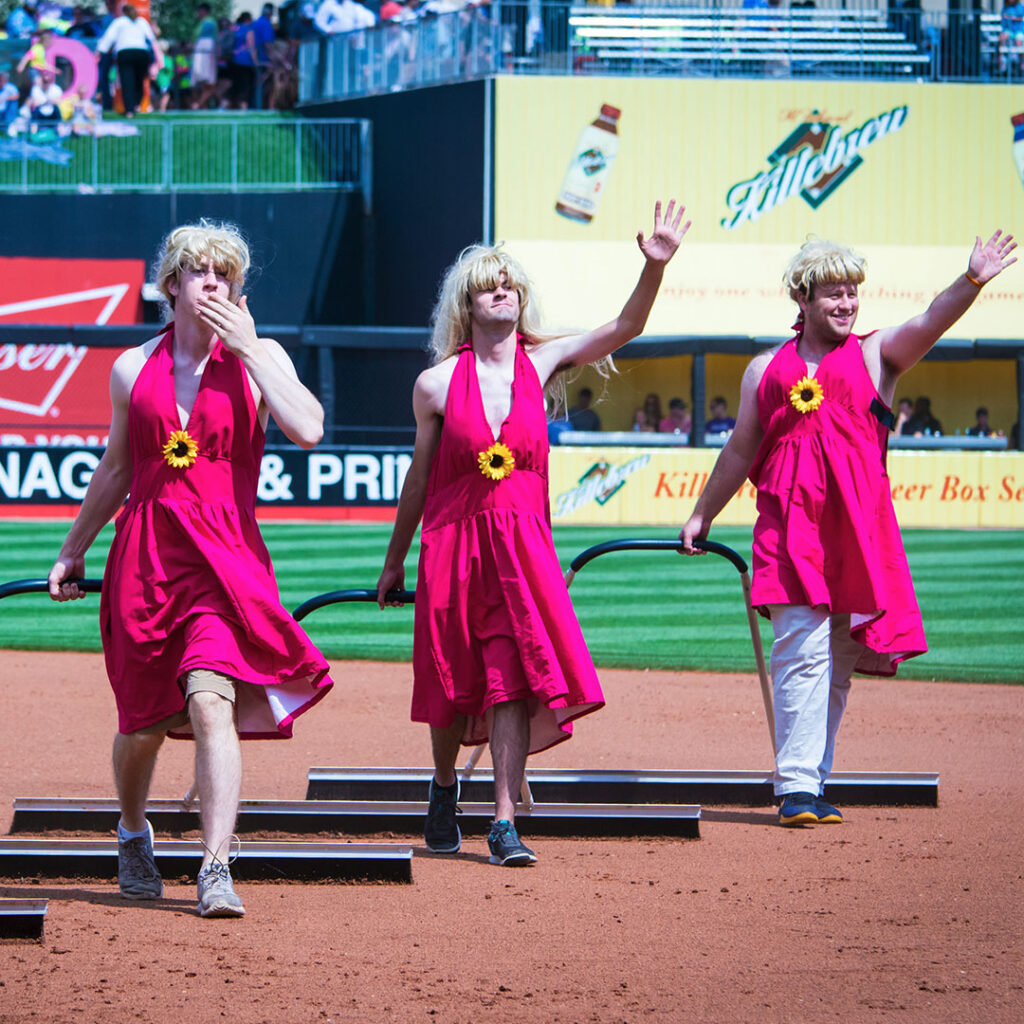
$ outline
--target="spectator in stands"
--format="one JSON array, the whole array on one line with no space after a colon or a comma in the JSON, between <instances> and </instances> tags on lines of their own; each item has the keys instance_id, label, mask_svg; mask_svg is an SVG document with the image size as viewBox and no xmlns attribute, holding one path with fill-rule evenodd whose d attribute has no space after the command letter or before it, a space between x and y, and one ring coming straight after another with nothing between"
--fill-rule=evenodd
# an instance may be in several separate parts
<instances>
[{"instance_id":1,"label":"spectator in stands","mask_svg":"<svg viewBox=\"0 0 1024 1024\"><path fill-rule=\"evenodd\" d=\"M18 88L10 80L9 72L0 70L0 122L5 126L11 123L18 117L20 102L20 94Z\"/></svg>"},{"instance_id":2,"label":"spectator in stands","mask_svg":"<svg viewBox=\"0 0 1024 1024\"><path fill-rule=\"evenodd\" d=\"M144 84L159 68L160 59L156 56L161 53L157 39L148 21L140 16L133 4L125 3L121 15L112 21L97 45L97 58L108 52L113 52L120 81L125 118L133 118L143 96Z\"/></svg>"},{"instance_id":3,"label":"spectator in stands","mask_svg":"<svg viewBox=\"0 0 1024 1024\"><path fill-rule=\"evenodd\" d=\"M210 5L204 2L197 5L196 12L199 22L195 31L190 79L193 92L192 109L206 109L216 94L218 73L217 56L218 26L212 15Z\"/></svg>"},{"instance_id":4,"label":"spectator in stands","mask_svg":"<svg viewBox=\"0 0 1024 1024\"><path fill-rule=\"evenodd\" d=\"M55 80L55 72L50 69L43 69L37 81L32 85L27 104L21 111L32 122L31 131L35 132L39 124L58 124L62 119L60 104L63 97L63 91Z\"/></svg>"},{"instance_id":5,"label":"spectator in stands","mask_svg":"<svg viewBox=\"0 0 1024 1024\"><path fill-rule=\"evenodd\" d=\"M642 408L647 421L650 425L652 430L656 432L664 416L660 396L656 393L648 393L645 397Z\"/></svg>"},{"instance_id":6,"label":"spectator in stands","mask_svg":"<svg viewBox=\"0 0 1024 1024\"><path fill-rule=\"evenodd\" d=\"M657 428L655 424L649 420L648 416L643 407L635 409L632 427L633 432L651 433L656 432Z\"/></svg>"},{"instance_id":7,"label":"spectator in stands","mask_svg":"<svg viewBox=\"0 0 1024 1024\"><path fill-rule=\"evenodd\" d=\"M727 402L723 396L715 396L710 403L710 415L705 425L706 432L712 434L729 432L735 428L736 420L727 414Z\"/></svg>"},{"instance_id":8,"label":"spectator in stands","mask_svg":"<svg viewBox=\"0 0 1024 1024\"><path fill-rule=\"evenodd\" d=\"M899 399L897 409L896 418L891 432L898 435L906 433L905 426L912 416L913 410L913 401L908 397L903 397Z\"/></svg>"},{"instance_id":9,"label":"spectator in stands","mask_svg":"<svg viewBox=\"0 0 1024 1024\"><path fill-rule=\"evenodd\" d=\"M37 36L32 37L30 45L21 58L15 70L19 75L27 69L29 74L31 85L38 81L42 71L48 69L55 72L57 67L48 52L52 44L53 35L51 29L42 29Z\"/></svg>"},{"instance_id":10,"label":"spectator in stands","mask_svg":"<svg viewBox=\"0 0 1024 1024\"><path fill-rule=\"evenodd\" d=\"M253 21L252 28L255 40L258 65L256 74L254 102L257 109L262 109L264 105L264 84L270 75L271 51L276 38L276 34L273 24L274 5L266 2L262 7L260 16Z\"/></svg>"},{"instance_id":11,"label":"spectator in stands","mask_svg":"<svg viewBox=\"0 0 1024 1024\"><path fill-rule=\"evenodd\" d=\"M577 404L568 411L568 419L571 425L572 429L580 431L601 431L601 424L599 416L591 407L594 392L588 387L584 387L579 390Z\"/></svg>"},{"instance_id":12,"label":"spectator in stands","mask_svg":"<svg viewBox=\"0 0 1024 1024\"><path fill-rule=\"evenodd\" d=\"M238 17L235 30L231 66L232 87L229 96L232 106L237 109L246 110L252 105L255 87L255 81L259 63L252 16L248 11L243 11Z\"/></svg>"},{"instance_id":13,"label":"spectator in stands","mask_svg":"<svg viewBox=\"0 0 1024 1024\"><path fill-rule=\"evenodd\" d=\"M68 37L80 40L96 39L100 34L92 11L82 6L77 6L73 8L72 22L64 34Z\"/></svg>"},{"instance_id":14,"label":"spectator in stands","mask_svg":"<svg viewBox=\"0 0 1024 1024\"><path fill-rule=\"evenodd\" d=\"M989 422L989 412L987 408L983 406L976 410L976 423L965 431L968 436L983 437L991 437L996 435L996 431L991 428Z\"/></svg>"},{"instance_id":15,"label":"spectator in stands","mask_svg":"<svg viewBox=\"0 0 1024 1024\"><path fill-rule=\"evenodd\" d=\"M29 38L35 32L37 24L36 15L37 9L35 3L26 1L19 6L16 6L7 17L6 24L6 31L9 38Z\"/></svg>"},{"instance_id":16,"label":"spectator in stands","mask_svg":"<svg viewBox=\"0 0 1024 1024\"><path fill-rule=\"evenodd\" d=\"M999 71L1003 72L1020 68L1021 59L1024 54L1024 4L1019 0L1008 0L1003 7L1000 24L999 47L1000 58Z\"/></svg>"},{"instance_id":17,"label":"spectator in stands","mask_svg":"<svg viewBox=\"0 0 1024 1024\"><path fill-rule=\"evenodd\" d=\"M913 413L909 420L905 423L902 431L904 435L918 436L927 435L938 435L942 433L941 423L932 413L930 405L930 398L926 396L919 396L915 401Z\"/></svg>"},{"instance_id":18,"label":"spectator in stands","mask_svg":"<svg viewBox=\"0 0 1024 1024\"><path fill-rule=\"evenodd\" d=\"M97 122L101 119L102 110L93 100L85 86L80 86L73 102L69 120L71 132L76 135L88 135L95 134Z\"/></svg>"},{"instance_id":19,"label":"spectator in stands","mask_svg":"<svg viewBox=\"0 0 1024 1024\"><path fill-rule=\"evenodd\" d=\"M662 433L689 434L692 424L692 418L688 410L687 403L679 397L674 397L669 401L668 414L659 424L658 429Z\"/></svg>"},{"instance_id":20,"label":"spectator in stands","mask_svg":"<svg viewBox=\"0 0 1024 1024\"><path fill-rule=\"evenodd\" d=\"M233 86L233 62L232 58L235 42L236 25L227 17L221 17L218 21L218 39L217 46L218 58L216 96L219 108L228 108L228 96Z\"/></svg>"},{"instance_id":21,"label":"spectator in stands","mask_svg":"<svg viewBox=\"0 0 1024 1024\"><path fill-rule=\"evenodd\" d=\"M370 10L354 0L322 0L316 12L314 23L319 31L329 36L372 27L376 24L376 17Z\"/></svg>"},{"instance_id":22,"label":"spectator in stands","mask_svg":"<svg viewBox=\"0 0 1024 1024\"><path fill-rule=\"evenodd\" d=\"M113 62L113 53L109 51L100 55L98 59L98 89L103 112L113 110L113 97L111 85ZM120 0L105 0L106 10L96 18L95 23L97 36L101 38L106 32L117 16Z\"/></svg>"}]
</instances>

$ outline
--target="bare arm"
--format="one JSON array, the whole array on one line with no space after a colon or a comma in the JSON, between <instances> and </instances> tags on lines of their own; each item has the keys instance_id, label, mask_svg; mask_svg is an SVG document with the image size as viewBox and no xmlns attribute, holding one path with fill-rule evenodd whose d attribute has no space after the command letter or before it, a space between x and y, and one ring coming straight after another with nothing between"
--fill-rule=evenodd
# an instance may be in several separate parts
<instances>
[{"instance_id":1,"label":"bare arm","mask_svg":"<svg viewBox=\"0 0 1024 1024\"><path fill-rule=\"evenodd\" d=\"M685 207L681 205L675 210L675 200L670 200L663 221L660 201L656 203L654 229L650 237L645 239L643 231L638 232L637 242L645 258L645 263L635 288L619 314L615 319L589 332L557 339L536 347L530 354L543 385L560 368L591 363L609 355L643 331L662 281L665 267L674 254L690 226L690 221L682 222Z\"/></svg>"},{"instance_id":2,"label":"bare arm","mask_svg":"<svg viewBox=\"0 0 1024 1024\"><path fill-rule=\"evenodd\" d=\"M741 395L736 425L720 454L690 517L681 530L680 537L685 551L690 554L698 553L692 542L706 539L712 522L742 485L749 473L763 436L757 409L757 390L766 367L774 354L774 350L756 356L747 367L741 383Z\"/></svg>"},{"instance_id":3,"label":"bare arm","mask_svg":"<svg viewBox=\"0 0 1024 1024\"><path fill-rule=\"evenodd\" d=\"M431 464L440 440L443 418L438 410L444 407L442 392L447 390L442 381L438 381L435 369L423 372L417 380L413 393L413 408L417 426L413 458L402 489L393 530L382 571L377 584L378 602L381 608L399 602L386 602L386 596L390 591L404 588L405 572L404 563L424 509Z\"/></svg>"},{"instance_id":4,"label":"bare arm","mask_svg":"<svg viewBox=\"0 0 1024 1024\"><path fill-rule=\"evenodd\" d=\"M127 434L128 403L132 384L138 372L131 369L139 357L133 349L119 357L112 370L110 386L112 416L107 447L91 479L81 507L48 576L49 592L52 599L62 601L85 597L76 584L62 582L70 578L82 578L85 574L85 554L100 531L120 509L128 492L131 473L131 463Z\"/></svg>"},{"instance_id":5,"label":"bare arm","mask_svg":"<svg viewBox=\"0 0 1024 1024\"><path fill-rule=\"evenodd\" d=\"M300 382L289 356L276 341L257 337L254 321L248 310L246 296L241 296L238 306L215 294L204 297L199 313L204 322L215 331L227 348L239 357L260 392L264 415L262 421L265 425L267 411L291 442L305 449L313 448L323 437L323 409L313 394Z\"/></svg>"},{"instance_id":6,"label":"bare arm","mask_svg":"<svg viewBox=\"0 0 1024 1024\"><path fill-rule=\"evenodd\" d=\"M967 271L936 296L924 312L899 326L878 331L874 339L881 361L883 398L889 396L897 378L917 363L972 305L984 285L1018 259L1010 254L1017 247L1013 237L998 231L985 243L978 237L970 257Z\"/></svg>"}]
</instances>

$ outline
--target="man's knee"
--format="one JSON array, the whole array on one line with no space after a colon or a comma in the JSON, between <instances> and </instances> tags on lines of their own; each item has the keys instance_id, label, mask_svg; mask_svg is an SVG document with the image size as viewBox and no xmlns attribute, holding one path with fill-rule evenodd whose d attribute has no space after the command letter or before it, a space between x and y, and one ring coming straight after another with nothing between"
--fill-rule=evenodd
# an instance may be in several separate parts
<instances>
[{"instance_id":1,"label":"man's knee","mask_svg":"<svg viewBox=\"0 0 1024 1024\"><path fill-rule=\"evenodd\" d=\"M195 734L207 733L234 726L234 706L231 700L220 694L208 691L191 693L188 699L189 720Z\"/></svg>"}]
</instances>

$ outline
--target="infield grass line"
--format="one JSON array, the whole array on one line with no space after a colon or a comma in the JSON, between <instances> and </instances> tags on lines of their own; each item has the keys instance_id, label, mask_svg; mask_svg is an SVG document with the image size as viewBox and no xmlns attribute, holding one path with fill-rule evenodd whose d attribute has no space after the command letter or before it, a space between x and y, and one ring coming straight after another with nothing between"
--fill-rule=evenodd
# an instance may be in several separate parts
<instances>
[{"instance_id":1,"label":"infield grass line","mask_svg":"<svg viewBox=\"0 0 1024 1024\"><path fill-rule=\"evenodd\" d=\"M569 592L597 666L730 672L756 671L738 573L726 560L711 555L684 559L672 552L616 552L594 560L580 571ZM907 530L904 539L931 651L900 666L898 678L909 679L1021 683L1024 679L1024 531ZM287 524L269 521L261 526L275 566L284 606L291 610L310 597L336 589L375 587L390 535L390 524ZM332 605L311 614L302 624L331 660L411 661L413 608L379 610L375 604ZM7 649L100 651L96 596L58 607L41 595L25 595L0 601L0 647ZM0 522L0 582L46 575L69 525L65 522ZM553 533L562 568L587 547L607 540L628 537L674 538L671 529L629 528L559 527ZM714 528L712 538L733 548L750 563L750 529ZM106 527L86 559L87 575L100 577L114 529ZM418 541L407 559L407 586L414 587ZM772 643L769 623L760 621L766 652Z\"/></svg>"}]
</instances>

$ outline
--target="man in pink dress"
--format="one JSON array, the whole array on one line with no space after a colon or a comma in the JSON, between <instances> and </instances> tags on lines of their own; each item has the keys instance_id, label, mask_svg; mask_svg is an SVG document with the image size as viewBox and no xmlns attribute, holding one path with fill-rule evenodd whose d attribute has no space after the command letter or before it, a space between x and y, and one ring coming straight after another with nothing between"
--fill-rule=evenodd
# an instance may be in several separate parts
<instances>
[{"instance_id":1,"label":"man in pink dress","mask_svg":"<svg viewBox=\"0 0 1024 1024\"><path fill-rule=\"evenodd\" d=\"M550 381L565 389L559 371L604 359L643 330L667 265L688 228L672 200L662 220L661 203L656 206L653 234L636 236L645 261L638 284L617 318L587 333L553 338L539 331L524 271L498 247L473 246L447 271L434 317L433 366L419 376L412 393L417 436L378 590L380 607L393 603L387 594L404 586L404 563L421 517L423 522L415 603L413 719L430 725L435 774L430 786L425 841L432 852L456 852L462 842L456 819L459 784L454 768L460 745L490 742L495 780L495 816L488 839L492 862L516 867L537 860L515 831L515 806L528 754L569 738L573 719L603 706L603 697L564 584L551 537L547 482L547 438L543 390Z\"/></svg>"},{"instance_id":2,"label":"man in pink dress","mask_svg":"<svg viewBox=\"0 0 1024 1024\"><path fill-rule=\"evenodd\" d=\"M192 734L196 740L196 779L205 852L198 879L199 913L206 918L244 915L228 869L242 777L239 738L289 736L293 720L325 695L331 684L326 661L280 604L273 570L255 520L255 499L266 426L270 414L292 442L309 449L322 437L323 412L316 398L300 383L289 357L276 341L258 337L242 289L250 252L234 227L203 222L171 231L159 259L158 282L175 318L157 337L118 356L111 374L112 419L108 445L49 577L51 598L62 602L84 596L74 580L85 576L85 554L104 525L117 514L117 526L104 577L100 616L106 664L120 716L112 761L121 810L119 827L119 889L130 899L157 899L163 890L144 809L158 752L167 733Z\"/></svg>"},{"instance_id":3,"label":"man in pink dress","mask_svg":"<svg viewBox=\"0 0 1024 1024\"><path fill-rule=\"evenodd\" d=\"M968 309L986 283L1015 261L1013 237L998 231L985 243L978 237L965 271L919 315L902 324L859 337L851 333L859 310L858 285L864 281L864 260L848 249L820 239L807 242L790 262L783 281L800 310L794 339L755 357L744 373L737 424L679 537L688 553L694 554L693 541L706 538L712 522L748 476L758 491L753 544L754 577L751 600L771 617L775 638L771 654L776 742L775 794L780 798L779 822L785 826L842 823L842 814L823 798L853 671L893 676L898 662L926 651L921 621L892 504L884 461L896 383Z\"/></svg>"}]
</instances>

